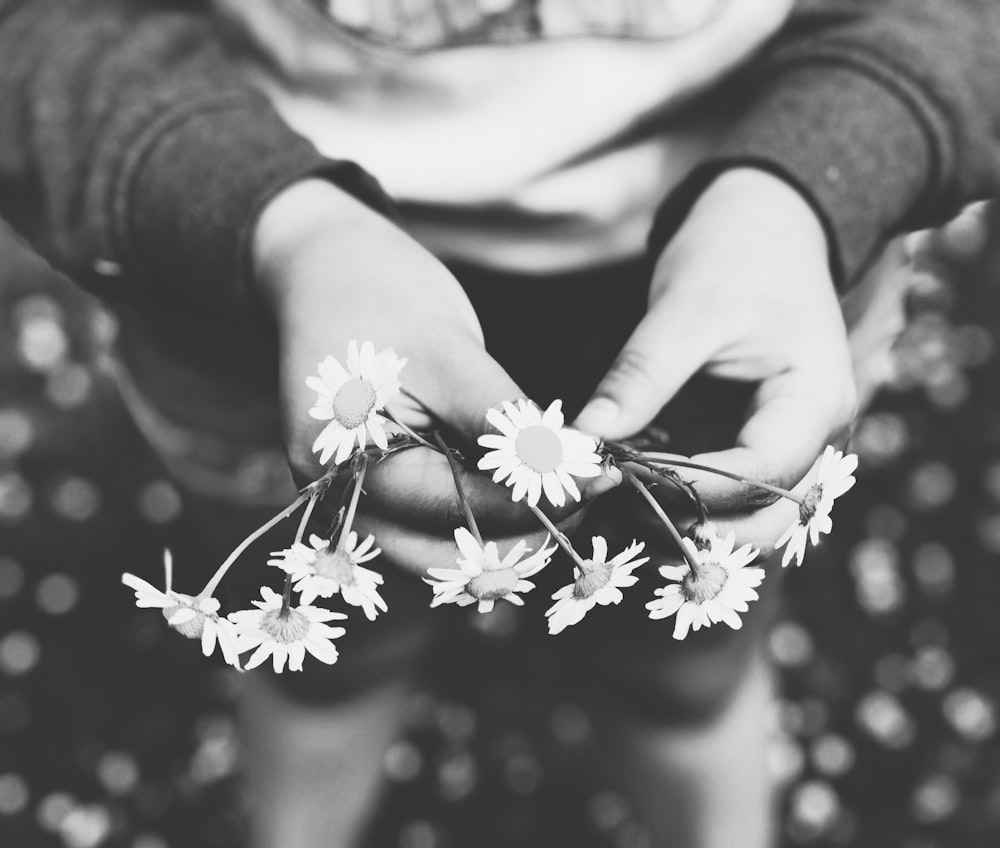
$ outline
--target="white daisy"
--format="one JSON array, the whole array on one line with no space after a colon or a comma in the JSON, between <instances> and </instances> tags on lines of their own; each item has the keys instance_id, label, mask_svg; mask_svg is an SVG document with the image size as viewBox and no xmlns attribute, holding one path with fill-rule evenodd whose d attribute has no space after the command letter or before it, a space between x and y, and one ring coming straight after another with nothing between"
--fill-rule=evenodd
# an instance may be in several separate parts
<instances>
[{"instance_id":1,"label":"white daisy","mask_svg":"<svg viewBox=\"0 0 1000 848\"><path fill-rule=\"evenodd\" d=\"M432 586L434 594L431 608L447 602L465 606L478 602L478 613L492 612L496 601L502 599L519 606L524 604L518 594L534 589L534 584L525 578L535 574L548 564L556 547L546 548L549 536L538 551L528 556L530 551L525 540L519 540L501 560L496 542L490 541L482 546L465 527L454 530L455 540L460 552L457 562L459 568L429 568L425 582Z\"/></svg>"},{"instance_id":2,"label":"white daisy","mask_svg":"<svg viewBox=\"0 0 1000 848\"><path fill-rule=\"evenodd\" d=\"M698 548L691 539L682 539L686 555L698 565L694 572L689 564L659 567L659 573L664 577L675 582L654 592L661 597L646 604L651 619L661 619L677 614L673 637L679 640L685 638L689 630L696 630L722 621L734 629L740 629L742 622L738 613L748 611L748 601L756 600L759 596L755 589L764 579L765 572L761 567L747 568L760 552L747 544L734 551L735 533L730 533L724 538L714 537L709 548Z\"/></svg>"},{"instance_id":3,"label":"white daisy","mask_svg":"<svg viewBox=\"0 0 1000 848\"><path fill-rule=\"evenodd\" d=\"M487 410L486 419L501 433L483 435L478 440L479 445L492 449L478 461L479 470L494 471L493 480L513 487L512 500L517 503L526 496L530 506L536 506L543 491L553 506L564 506L567 492L576 502L582 498L573 477L590 478L599 476L601 460L595 440L584 433L565 427L560 400L555 400L544 412L528 401L521 399L517 403L503 402L503 412L493 409Z\"/></svg>"},{"instance_id":4,"label":"white daisy","mask_svg":"<svg viewBox=\"0 0 1000 848\"><path fill-rule=\"evenodd\" d=\"M267 587L261 587L262 600L253 602L258 610L243 610L229 614L229 620L235 624L239 639L238 646L240 653L256 648L245 665L245 669L253 669L271 656L274 672L281 673L287 659L289 671L301 671L306 651L325 664L334 664L338 658L338 651L330 640L343 636L347 631L342 627L331 627L325 622L346 619L344 614L312 606L304 605L282 611L282 596Z\"/></svg>"},{"instance_id":5,"label":"white daisy","mask_svg":"<svg viewBox=\"0 0 1000 848\"><path fill-rule=\"evenodd\" d=\"M593 557L584 561L585 570L578 565L574 567L574 582L559 589L552 597L556 602L547 612L549 634L557 634L569 626L580 622L595 605L619 604L624 597L620 589L631 587L639 578L632 574L633 570L648 561L648 557L635 558L644 548L644 543L634 541L623 551L607 562L608 545L602 536L592 537Z\"/></svg>"},{"instance_id":6,"label":"white daisy","mask_svg":"<svg viewBox=\"0 0 1000 848\"><path fill-rule=\"evenodd\" d=\"M821 534L828 534L832 528L830 513L836 499L854 486L856 480L853 474L858 465L858 456L851 454L846 454L828 445L819 461L816 482L806 491L799 509L799 518L782 535L775 545L775 550L787 545L782 558L782 567L786 566L794 559L797 565L801 565L804 558L807 539L814 545L818 544Z\"/></svg>"},{"instance_id":7,"label":"white daisy","mask_svg":"<svg viewBox=\"0 0 1000 848\"><path fill-rule=\"evenodd\" d=\"M213 597L203 598L182 594L171 589L171 556L169 551L164 551L164 562L166 574L166 588L163 592L137 576L127 573L122 574L122 583L134 590L137 608L160 608L168 624L187 638L200 639L203 655L211 656L218 644L227 663L239 669L236 631L231 622L217 614L221 603Z\"/></svg>"},{"instance_id":8,"label":"white daisy","mask_svg":"<svg viewBox=\"0 0 1000 848\"><path fill-rule=\"evenodd\" d=\"M353 531L349 531L343 549L317 535L310 535L310 547L300 542L285 550L274 553L268 564L282 568L295 581L293 588L301 593L300 603L310 606L317 597L328 598L339 592L348 604L362 608L368 620L375 620L378 610L387 611L387 605L378 592L378 588L384 581L382 575L360 565L376 558L382 550L374 546L374 536L370 535L358 545L358 535Z\"/></svg>"},{"instance_id":9,"label":"white daisy","mask_svg":"<svg viewBox=\"0 0 1000 848\"><path fill-rule=\"evenodd\" d=\"M387 438L383 425L387 419L379 414L390 400L400 389L399 374L406 362L389 349L376 353L372 342L364 342L359 349L356 340L349 343L346 369L334 357L328 356L318 365L319 377L311 376L306 379L307 385L318 393L319 397L309 413L313 418L330 422L315 440L312 451L320 453L320 464L326 464L332 455L337 465L350 458L356 443L359 449L364 449L369 438L384 450L387 446Z\"/></svg>"}]
</instances>

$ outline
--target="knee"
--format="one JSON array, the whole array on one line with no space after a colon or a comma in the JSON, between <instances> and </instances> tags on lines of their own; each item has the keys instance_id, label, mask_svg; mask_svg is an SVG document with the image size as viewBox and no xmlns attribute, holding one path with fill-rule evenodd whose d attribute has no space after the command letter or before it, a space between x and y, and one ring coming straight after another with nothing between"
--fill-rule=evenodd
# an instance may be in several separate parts
<instances>
[{"instance_id":1,"label":"knee","mask_svg":"<svg viewBox=\"0 0 1000 848\"><path fill-rule=\"evenodd\" d=\"M600 687L592 687L594 699L619 715L625 715L648 724L695 727L711 723L731 703L758 651L756 640L730 632L718 631L699 635L714 637L697 643L682 643L673 650L637 650L626 656L619 654L596 657L589 678Z\"/></svg>"}]
</instances>

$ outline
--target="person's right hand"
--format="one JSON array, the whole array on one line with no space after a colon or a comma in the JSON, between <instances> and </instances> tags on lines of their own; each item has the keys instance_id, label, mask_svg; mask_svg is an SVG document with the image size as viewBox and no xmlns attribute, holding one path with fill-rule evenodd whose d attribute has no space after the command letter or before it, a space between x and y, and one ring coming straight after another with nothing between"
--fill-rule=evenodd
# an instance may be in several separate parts
<instances>
[{"instance_id":1,"label":"person's right hand","mask_svg":"<svg viewBox=\"0 0 1000 848\"><path fill-rule=\"evenodd\" d=\"M254 237L254 269L259 291L275 317L280 339L280 377L289 459L298 484L314 481L324 472L311 448L324 423L307 415L317 396L305 383L328 354L343 362L350 340L373 341L376 350L391 348L407 361L400 380L413 399L400 394L389 407L410 428L442 427L471 446L486 428L485 410L525 395L485 349L481 327L459 283L439 261L386 218L328 183L310 179L285 190L265 209ZM415 448L399 452L383 463L369 466L359 530L373 532L386 557L418 571L432 565L448 565L454 557L453 529L464 523L446 458L426 448ZM533 534L537 545L539 524L523 506L510 503L509 491L483 474L463 474L463 482L485 533L500 540Z\"/></svg>"}]
</instances>

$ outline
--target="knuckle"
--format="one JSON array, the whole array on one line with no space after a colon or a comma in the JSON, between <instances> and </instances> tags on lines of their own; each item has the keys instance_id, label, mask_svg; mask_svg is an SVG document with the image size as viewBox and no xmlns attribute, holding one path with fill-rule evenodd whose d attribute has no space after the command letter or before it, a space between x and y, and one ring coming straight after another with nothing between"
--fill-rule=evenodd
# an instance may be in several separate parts
<instances>
[{"instance_id":1,"label":"knuckle","mask_svg":"<svg viewBox=\"0 0 1000 848\"><path fill-rule=\"evenodd\" d=\"M656 367L649 357L639 350L632 348L626 347L619 354L614 363L613 372L619 384L628 384L635 389L654 389L658 387L659 381Z\"/></svg>"}]
</instances>

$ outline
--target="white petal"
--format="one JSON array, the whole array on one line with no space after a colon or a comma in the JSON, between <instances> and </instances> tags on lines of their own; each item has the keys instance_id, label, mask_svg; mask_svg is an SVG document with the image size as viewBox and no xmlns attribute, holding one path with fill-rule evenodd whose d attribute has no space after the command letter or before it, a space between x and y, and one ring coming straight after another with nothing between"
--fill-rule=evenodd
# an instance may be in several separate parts
<instances>
[{"instance_id":1,"label":"white petal","mask_svg":"<svg viewBox=\"0 0 1000 848\"><path fill-rule=\"evenodd\" d=\"M259 645L244 666L248 671L258 666L270 656L275 643L271 641L265 641Z\"/></svg>"},{"instance_id":2,"label":"white petal","mask_svg":"<svg viewBox=\"0 0 1000 848\"><path fill-rule=\"evenodd\" d=\"M558 476L554 472L549 472L542 475L541 481L546 497L553 506L560 507L564 506L566 501L565 491L560 483Z\"/></svg>"},{"instance_id":3,"label":"white petal","mask_svg":"<svg viewBox=\"0 0 1000 848\"><path fill-rule=\"evenodd\" d=\"M369 419L367 423L367 428L375 444L384 451L388 448L388 439L380 419L376 416Z\"/></svg>"},{"instance_id":4,"label":"white petal","mask_svg":"<svg viewBox=\"0 0 1000 848\"><path fill-rule=\"evenodd\" d=\"M350 431L346 431L339 444L336 453L334 461L335 465L340 465L350 457L353 451L357 433L354 429ZM361 431L363 437L363 428Z\"/></svg>"},{"instance_id":5,"label":"white petal","mask_svg":"<svg viewBox=\"0 0 1000 848\"><path fill-rule=\"evenodd\" d=\"M214 621L210 618L206 618L203 625L201 637L201 645L203 656L208 657L213 653L216 643L216 626Z\"/></svg>"},{"instance_id":6,"label":"white petal","mask_svg":"<svg viewBox=\"0 0 1000 848\"><path fill-rule=\"evenodd\" d=\"M550 428L557 431L563 427L564 423L564 418L561 407L562 401L558 399L553 401L541 416L541 423Z\"/></svg>"},{"instance_id":7,"label":"white petal","mask_svg":"<svg viewBox=\"0 0 1000 848\"><path fill-rule=\"evenodd\" d=\"M510 419L497 409L490 409L486 411L486 417L487 421L505 436L511 439L517 438L518 433L518 429Z\"/></svg>"},{"instance_id":8,"label":"white petal","mask_svg":"<svg viewBox=\"0 0 1000 848\"><path fill-rule=\"evenodd\" d=\"M697 616L697 606L691 602L687 602L678 609L673 635L673 639L682 640L686 637L692 624L695 620Z\"/></svg>"},{"instance_id":9,"label":"white petal","mask_svg":"<svg viewBox=\"0 0 1000 848\"><path fill-rule=\"evenodd\" d=\"M314 657L325 664L332 665L337 661L339 655L336 647L328 641L307 634L304 640L305 649Z\"/></svg>"},{"instance_id":10,"label":"white petal","mask_svg":"<svg viewBox=\"0 0 1000 848\"><path fill-rule=\"evenodd\" d=\"M288 667L290 671L302 671L303 667L303 662L305 654L305 645L301 642L295 642L288 646Z\"/></svg>"},{"instance_id":11,"label":"white petal","mask_svg":"<svg viewBox=\"0 0 1000 848\"><path fill-rule=\"evenodd\" d=\"M592 536L593 558L593 562L598 563L606 563L607 559L608 547L606 539L602 536Z\"/></svg>"},{"instance_id":12,"label":"white petal","mask_svg":"<svg viewBox=\"0 0 1000 848\"><path fill-rule=\"evenodd\" d=\"M527 503L532 506L537 506L541 495L542 486L541 475L535 473L531 473L528 479L527 498Z\"/></svg>"}]
</instances>

